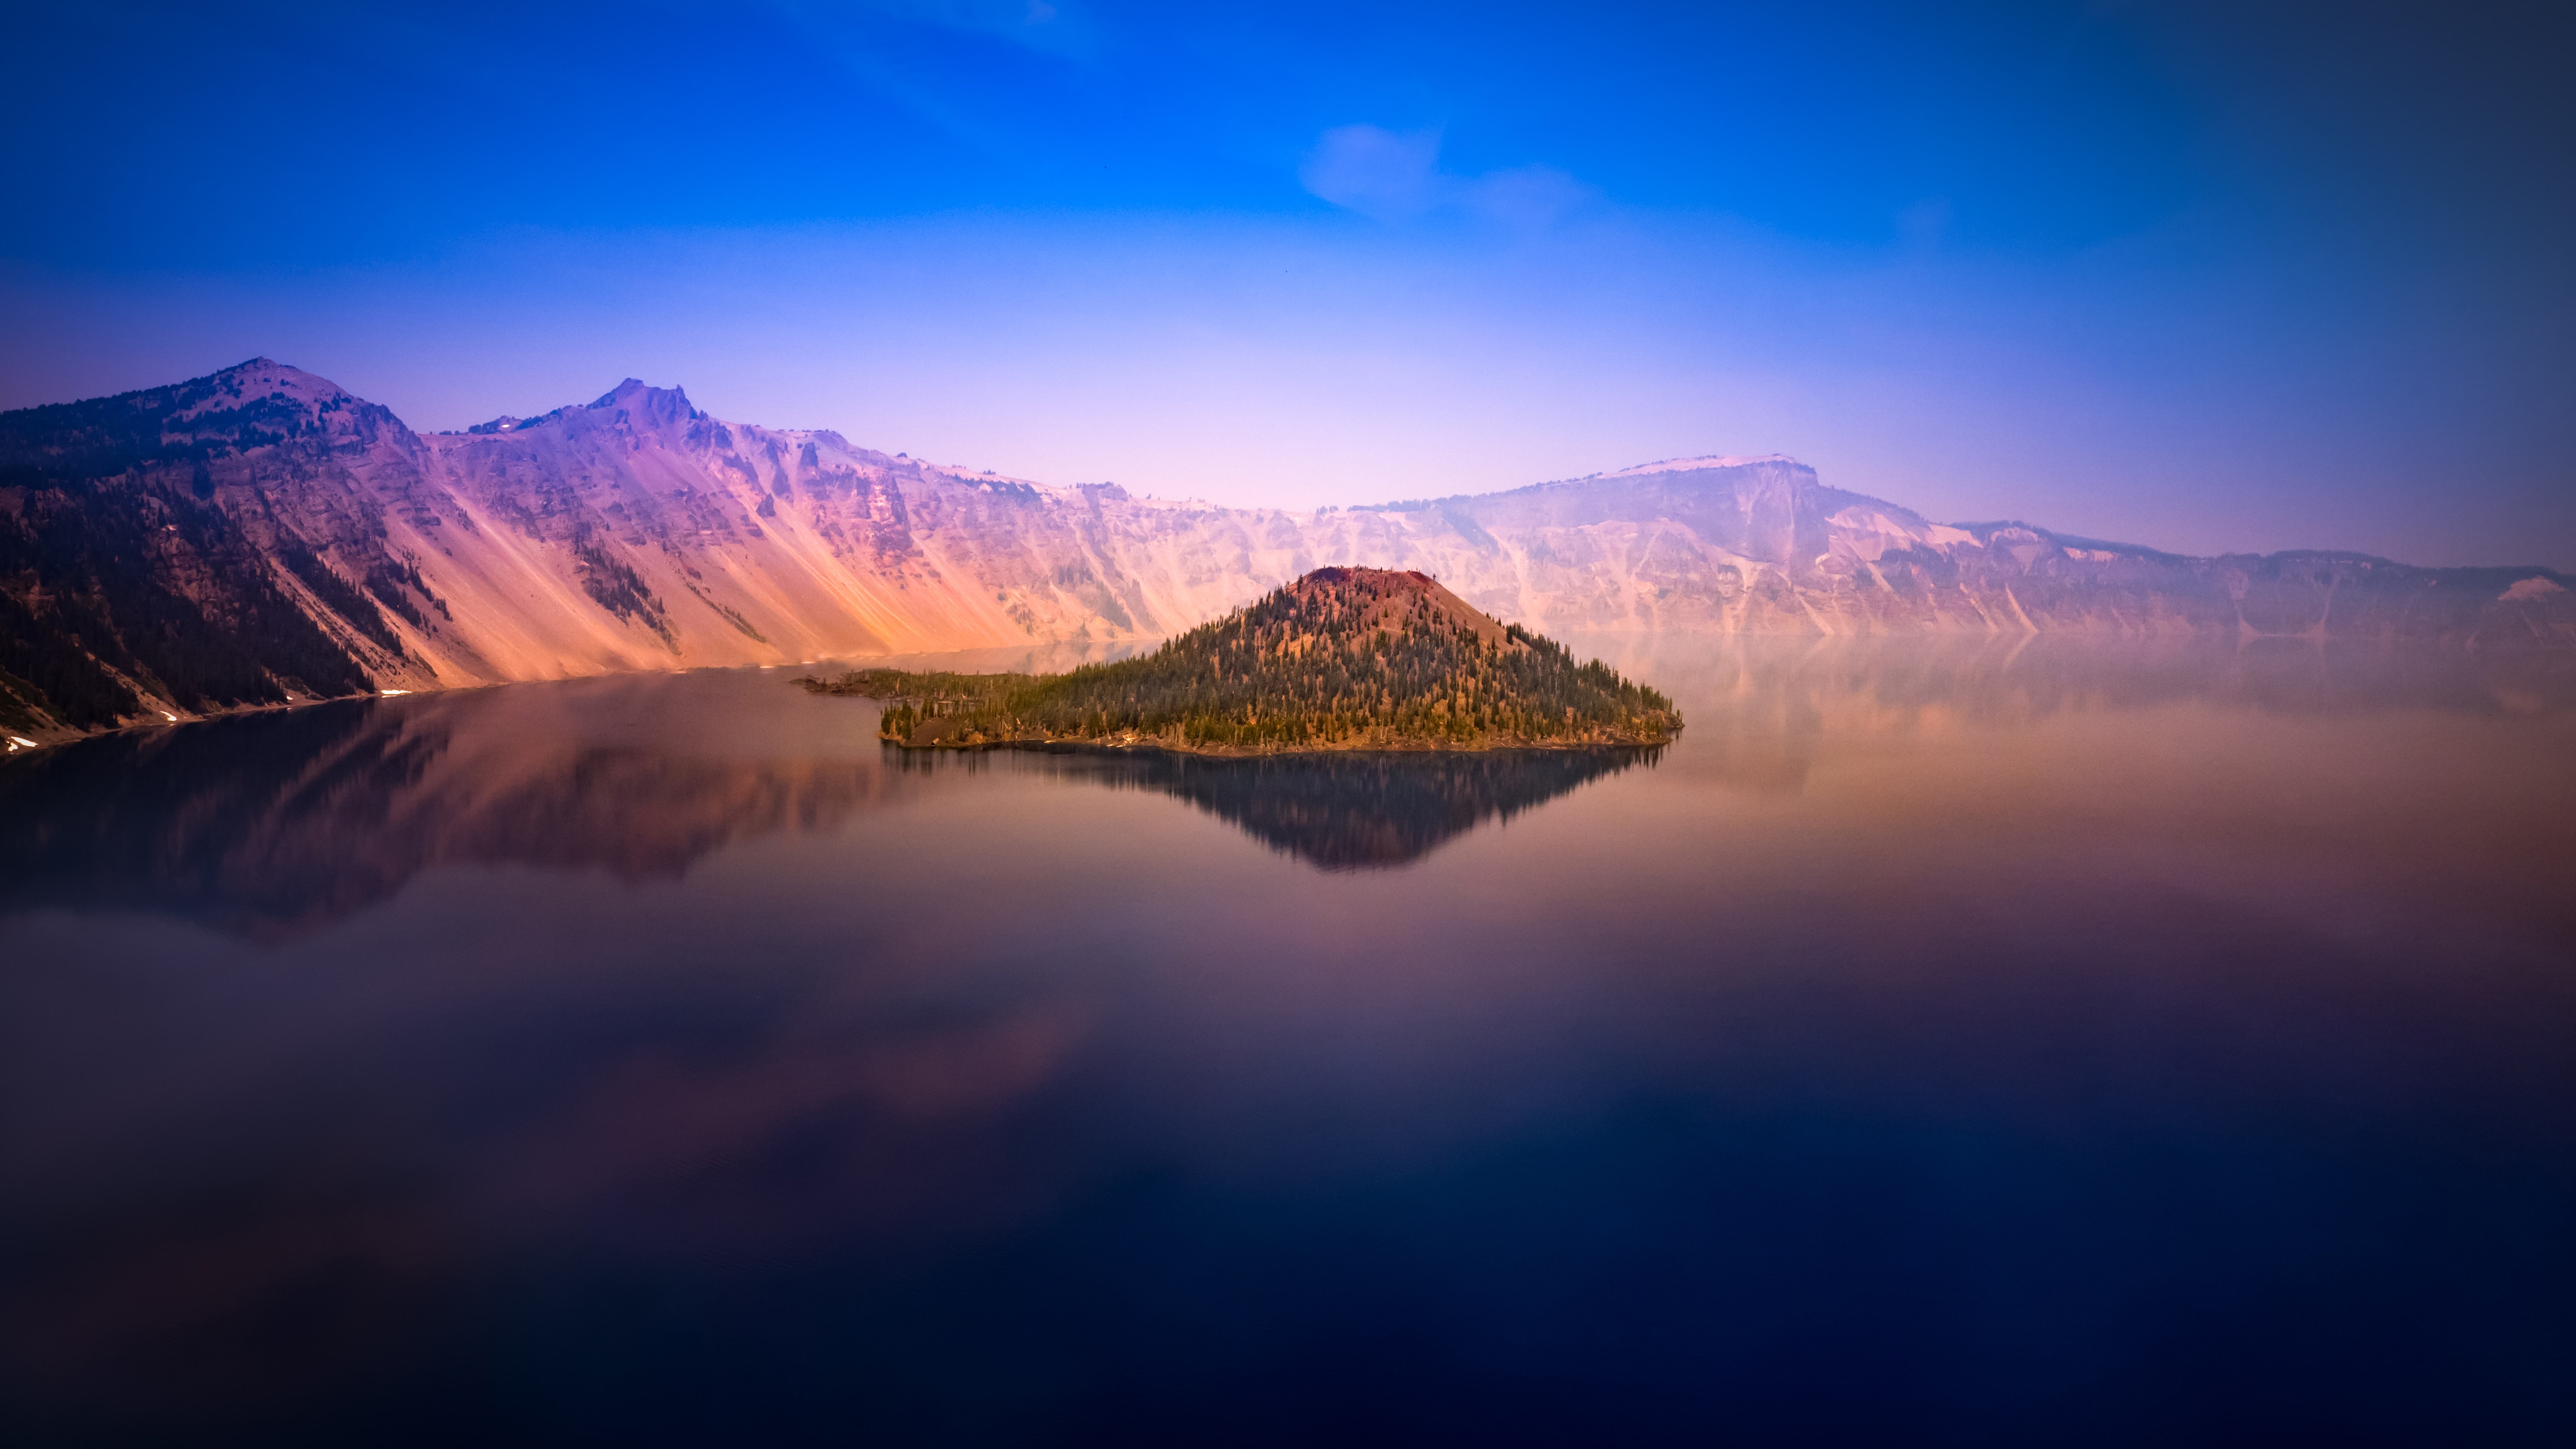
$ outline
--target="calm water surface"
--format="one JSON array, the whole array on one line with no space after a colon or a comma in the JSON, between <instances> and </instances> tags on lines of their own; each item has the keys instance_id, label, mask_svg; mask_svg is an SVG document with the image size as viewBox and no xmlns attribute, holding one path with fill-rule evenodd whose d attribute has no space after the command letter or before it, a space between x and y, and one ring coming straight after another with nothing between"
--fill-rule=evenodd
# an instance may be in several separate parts
<instances>
[{"instance_id":1,"label":"calm water surface","mask_svg":"<svg viewBox=\"0 0 2576 1449\"><path fill-rule=\"evenodd\" d=\"M0 1426L11 1443L2538 1443L2576 1442L2576 661L2276 650L1592 642L1680 699L1691 726L1660 755L1243 766L1020 755L914 760L880 753L867 701L807 697L781 672L707 672L337 705L89 743L0 768Z\"/></svg>"}]
</instances>

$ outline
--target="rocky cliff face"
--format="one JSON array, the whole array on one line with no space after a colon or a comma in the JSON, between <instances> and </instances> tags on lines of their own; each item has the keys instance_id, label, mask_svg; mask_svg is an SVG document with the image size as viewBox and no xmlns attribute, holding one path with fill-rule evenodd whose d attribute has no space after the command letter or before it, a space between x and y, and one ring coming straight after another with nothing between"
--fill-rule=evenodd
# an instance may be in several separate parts
<instances>
[{"instance_id":1,"label":"rocky cliff face","mask_svg":"<svg viewBox=\"0 0 2576 1449\"><path fill-rule=\"evenodd\" d=\"M27 737L316 696L646 670L1021 644L1154 639L1197 623L1322 565L1344 564L1429 571L1476 608L1547 631L2221 633L2576 644L2576 581L2539 569L2424 570L2349 554L2189 557L2062 536L2020 523L1937 525L1900 506L1827 487L1789 458L1678 460L1504 493L1311 513L1139 500L1112 486L1051 486L883 455L826 432L775 430L709 418L677 391L627 382L590 404L428 437L323 379L264 359L175 387L0 415L0 725Z\"/></svg>"}]
</instances>

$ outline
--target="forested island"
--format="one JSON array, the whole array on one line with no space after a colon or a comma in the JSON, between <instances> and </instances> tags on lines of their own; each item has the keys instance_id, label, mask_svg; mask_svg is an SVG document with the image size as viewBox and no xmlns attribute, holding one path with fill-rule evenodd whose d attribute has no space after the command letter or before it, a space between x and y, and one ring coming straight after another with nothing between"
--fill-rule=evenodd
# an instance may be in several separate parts
<instances>
[{"instance_id":1,"label":"forested island","mask_svg":"<svg viewBox=\"0 0 2576 1449\"><path fill-rule=\"evenodd\" d=\"M1581 663L1555 642L1482 614L1423 573L1359 568L1316 569L1246 608L1172 639L1148 656L1056 674L964 674L873 669L800 682L814 692L883 698L882 738L910 749L1021 746L1143 747L1213 754L1265 754L1344 750L1470 750L1504 748L1619 748L1665 744L1683 723L1668 698L1596 661Z\"/></svg>"}]
</instances>

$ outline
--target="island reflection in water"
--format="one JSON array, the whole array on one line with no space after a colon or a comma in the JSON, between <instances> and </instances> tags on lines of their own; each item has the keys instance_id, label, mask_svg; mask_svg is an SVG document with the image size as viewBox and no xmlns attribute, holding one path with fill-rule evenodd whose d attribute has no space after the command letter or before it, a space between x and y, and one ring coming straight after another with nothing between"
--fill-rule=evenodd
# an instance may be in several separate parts
<instances>
[{"instance_id":1,"label":"island reflection in water","mask_svg":"<svg viewBox=\"0 0 2576 1449\"><path fill-rule=\"evenodd\" d=\"M1093 1442L1710 1440L2563 1442L2576 1423L2576 892L2576 673L2564 658L2038 643L1590 641L1679 700L1690 727L1651 767L1383 778L1322 771L1278 792L1245 766L1008 754L926 761L882 752L865 702L807 697L776 671L592 681L331 707L105 740L0 770L0 1431L14 1442Z\"/></svg>"},{"instance_id":2,"label":"island reflection in water","mask_svg":"<svg viewBox=\"0 0 2576 1449\"><path fill-rule=\"evenodd\" d=\"M1502 823L1591 781L1660 760L1658 746L1609 750L1520 749L1471 752L1352 753L1235 758L1154 752L1116 753L1068 749L959 752L891 750L888 755L906 772L988 768L1005 758L1017 768L1113 788L1157 792L1184 800L1287 855L1327 871L1384 870L1414 863L1454 837L1490 821Z\"/></svg>"}]
</instances>

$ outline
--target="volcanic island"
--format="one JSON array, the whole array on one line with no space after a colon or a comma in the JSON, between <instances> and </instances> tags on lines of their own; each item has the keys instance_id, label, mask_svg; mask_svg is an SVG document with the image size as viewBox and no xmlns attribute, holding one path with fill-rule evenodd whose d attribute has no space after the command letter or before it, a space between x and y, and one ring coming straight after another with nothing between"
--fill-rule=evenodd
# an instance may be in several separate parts
<instances>
[{"instance_id":1,"label":"volcanic island","mask_svg":"<svg viewBox=\"0 0 2576 1449\"><path fill-rule=\"evenodd\" d=\"M884 699L880 736L912 749L1028 748L1155 749L1214 755L1264 755L1342 751L1637 748L1665 744L1682 726L1668 698L1597 661L1578 663L1562 645L1478 611L1424 573L1349 567L1320 568L1230 615L1177 636L1149 655L1055 674L966 674L866 668L829 681L808 676L798 681L812 692Z\"/></svg>"}]
</instances>

